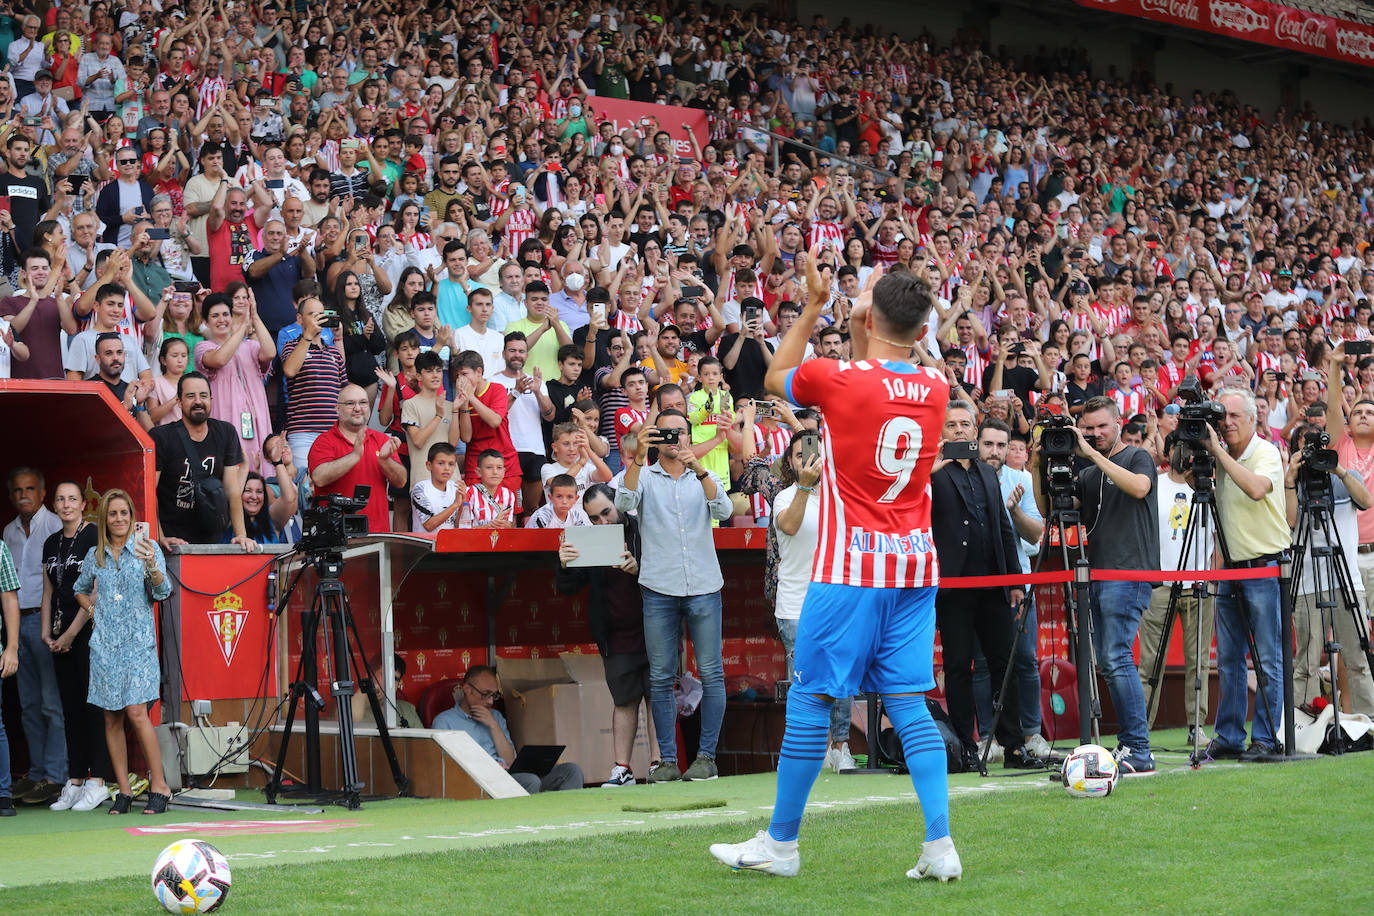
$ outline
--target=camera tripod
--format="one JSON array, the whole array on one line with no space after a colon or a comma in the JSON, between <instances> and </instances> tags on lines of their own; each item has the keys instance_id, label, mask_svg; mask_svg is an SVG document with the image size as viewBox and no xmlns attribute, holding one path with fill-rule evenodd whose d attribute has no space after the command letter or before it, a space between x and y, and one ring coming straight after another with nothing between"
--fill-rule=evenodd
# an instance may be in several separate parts
<instances>
[{"instance_id":1,"label":"camera tripod","mask_svg":"<svg viewBox=\"0 0 1374 916\"><path fill-rule=\"evenodd\" d=\"M1051 533L1057 534L1060 559L1064 569L1074 571L1074 580L1062 586L1067 636L1077 674L1076 687L1079 714L1080 744L1093 743L1097 738L1101 708L1091 636L1092 626L1089 604L1089 563L1085 556L1079 513L1073 509L1073 496L1051 485L1051 511L1041 540L1047 548L1051 543ZM993 718L987 733L983 738L979 762L979 773L986 777L990 747L1004 708L1004 700L1014 673L1016 648L1026 629L1033 596L1033 586L1029 586L1016 612L1013 622L1012 652L1004 672L1000 691L994 700ZM1042 548L1033 567L1033 572L1040 572L1050 550ZM1036 696L1021 702L1040 702Z\"/></svg>"},{"instance_id":2,"label":"camera tripod","mask_svg":"<svg viewBox=\"0 0 1374 916\"><path fill-rule=\"evenodd\" d=\"M1336 620L1339 604L1351 616L1360 646L1370 664L1374 667L1374 653L1355 591L1338 526L1334 520L1334 497L1327 472L1311 472L1313 476L1305 469L1299 480L1299 514L1293 554L1294 562L1291 591L1295 603L1301 587L1303 571L1309 554L1312 561L1312 599L1317 610L1331 672L1333 723L1330 733L1335 737L1328 743L1332 754L1343 754L1345 750L1340 724L1340 707L1341 697L1338 679L1338 666L1344 664L1345 649L1336 638Z\"/></svg>"},{"instance_id":3,"label":"camera tripod","mask_svg":"<svg viewBox=\"0 0 1374 916\"><path fill-rule=\"evenodd\" d=\"M291 581L275 610L278 615L284 610L307 568L315 568L318 577L310 608L301 614L302 644L296 675L290 687L290 700L273 774L265 788L266 801L272 805L283 791L282 780L298 702L305 697L305 751L307 784L301 792L312 797L333 797L352 811L361 807L361 791L365 784L359 779L351 701L356 692L355 683L366 693L399 796L409 795L410 782L401 767L389 734L373 676L360 647L360 638L340 575L343 565L342 553L335 551L311 553ZM325 703L319 692L316 647L320 623L327 619L329 637L325 647L339 732L339 758L343 773L343 789L335 793L324 793L321 780L319 714ZM349 645L348 630L352 630L353 646Z\"/></svg>"}]
</instances>

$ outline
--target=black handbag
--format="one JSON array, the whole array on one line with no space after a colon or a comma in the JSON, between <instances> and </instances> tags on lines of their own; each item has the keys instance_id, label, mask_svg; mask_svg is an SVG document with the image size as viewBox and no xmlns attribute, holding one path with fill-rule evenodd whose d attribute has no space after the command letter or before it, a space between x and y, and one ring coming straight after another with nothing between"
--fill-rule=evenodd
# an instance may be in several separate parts
<instances>
[{"instance_id":1,"label":"black handbag","mask_svg":"<svg viewBox=\"0 0 1374 916\"><path fill-rule=\"evenodd\" d=\"M186 429L184 422L176 422L176 426L194 477L194 512L202 530L221 532L227 529L229 522L229 500L221 479L211 476L204 470L194 443Z\"/></svg>"}]
</instances>

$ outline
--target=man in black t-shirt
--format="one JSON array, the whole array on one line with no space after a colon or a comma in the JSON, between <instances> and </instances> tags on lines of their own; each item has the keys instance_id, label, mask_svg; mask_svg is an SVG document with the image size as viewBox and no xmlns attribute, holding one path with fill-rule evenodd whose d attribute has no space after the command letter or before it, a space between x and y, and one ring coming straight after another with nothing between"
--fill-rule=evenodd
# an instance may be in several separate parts
<instances>
[{"instance_id":1,"label":"man in black t-shirt","mask_svg":"<svg viewBox=\"0 0 1374 916\"><path fill-rule=\"evenodd\" d=\"M248 552L256 551L256 543L247 537L241 499L243 454L237 430L227 422L210 418L211 396L208 380L198 372L192 371L182 376L178 383L178 401L182 414L181 421L153 428L149 433L155 445L158 516L161 542L165 545L190 543L203 544L222 543L226 532L197 501L197 465L205 471L202 476L221 480L227 497L229 526L233 532L232 542ZM194 455L188 454L183 430L190 440Z\"/></svg>"},{"instance_id":2,"label":"man in black t-shirt","mask_svg":"<svg viewBox=\"0 0 1374 916\"><path fill-rule=\"evenodd\" d=\"M57 209L48 192L46 185L42 179L29 174L26 170L32 150L32 141L26 136L16 133L10 136L6 144L6 156L8 168L0 178L0 196L8 197L13 224L13 240L16 251L23 252L32 245L34 227L41 221L51 218Z\"/></svg>"},{"instance_id":3,"label":"man in black t-shirt","mask_svg":"<svg viewBox=\"0 0 1374 916\"><path fill-rule=\"evenodd\" d=\"M125 361L125 353L122 335L116 332L106 332L98 335L95 344L95 355L97 366L97 379L102 382L139 423L147 430L152 430L153 424L145 402L153 390L153 381L141 378L126 383L122 378Z\"/></svg>"}]
</instances>

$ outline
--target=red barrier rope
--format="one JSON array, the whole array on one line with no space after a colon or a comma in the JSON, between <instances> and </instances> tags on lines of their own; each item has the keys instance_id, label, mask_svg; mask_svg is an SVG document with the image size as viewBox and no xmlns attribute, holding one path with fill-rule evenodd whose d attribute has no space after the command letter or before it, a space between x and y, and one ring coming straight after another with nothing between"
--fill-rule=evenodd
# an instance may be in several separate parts
<instances>
[{"instance_id":1,"label":"red barrier rope","mask_svg":"<svg viewBox=\"0 0 1374 916\"><path fill-rule=\"evenodd\" d=\"M1275 565L1255 568L1231 568L1220 570L1192 571L1089 570L1089 580L1102 581L1174 582L1251 580L1279 578L1279 567ZM1037 573L970 577L942 577L939 587L952 589L969 588L1018 587L1037 584L1061 584L1074 582L1074 572L1070 570L1058 570Z\"/></svg>"}]
</instances>

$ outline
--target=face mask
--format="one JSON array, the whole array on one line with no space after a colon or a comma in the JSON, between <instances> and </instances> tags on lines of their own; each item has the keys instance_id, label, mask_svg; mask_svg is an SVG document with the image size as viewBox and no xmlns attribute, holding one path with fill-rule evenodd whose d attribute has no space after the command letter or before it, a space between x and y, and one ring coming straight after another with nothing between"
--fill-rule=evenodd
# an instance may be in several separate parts
<instances>
[{"instance_id":1,"label":"face mask","mask_svg":"<svg viewBox=\"0 0 1374 916\"><path fill-rule=\"evenodd\" d=\"M624 150L623 146L619 144L612 144L609 148L610 155L617 156L622 154Z\"/></svg>"},{"instance_id":2,"label":"face mask","mask_svg":"<svg viewBox=\"0 0 1374 916\"><path fill-rule=\"evenodd\" d=\"M580 274L572 274L565 278L564 284L567 289L575 293L583 289L585 282L585 278Z\"/></svg>"},{"instance_id":3,"label":"face mask","mask_svg":"<svg viewBox=\"0 0 1374 916\"><path fill-rule=\"evenodd\" d=\"M582 110L580 106L576 105L570 105L568 111L569 111L569 117L576 118L581 116Z\"/></svg>"}]
</instances>

